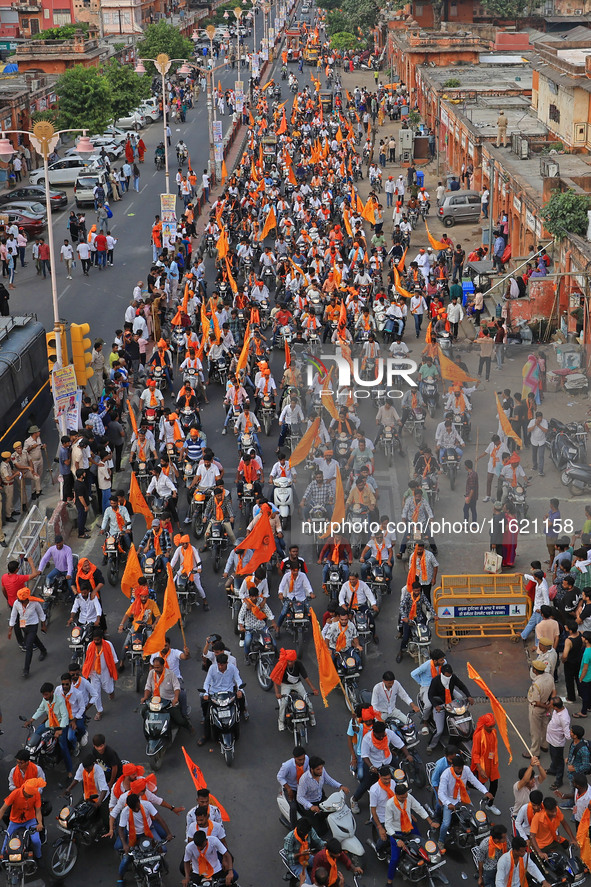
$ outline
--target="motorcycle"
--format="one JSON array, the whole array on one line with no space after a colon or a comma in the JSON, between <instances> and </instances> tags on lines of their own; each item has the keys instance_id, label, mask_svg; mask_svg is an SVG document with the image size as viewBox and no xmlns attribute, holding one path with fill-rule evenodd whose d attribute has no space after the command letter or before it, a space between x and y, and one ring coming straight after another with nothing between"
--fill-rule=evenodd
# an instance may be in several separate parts
<instances>
[{"instance_id":1,"label":"motorcycle","mask_svg":"<svg viewBox=\"0 0 591 887\"><path fill-rule=\"evenodd\" d=\"M212 493L213 488L196 487L193 493L190 509L190 514L192 521L193 532L196 538L200 538L205 533L205 525L203 521L208 500Z\"/></svg>"},{"instance_id":2,"label":"motorcycle","mask_svg":"<svg viewBox=\"0 0 591 887\"><path fill-rule=\"evenodd\" d=\"M286 529L289 527L293 505L293 491L292 482L286 477L278 477L273 480L273 501L279 512L283 528Z\"/></svg>"},{"instance_id":3,"label":"motorcycle","mask_svg":"<svg viewBox=\"0 0 591 887\"><path fill-rule=\"evenodd\" d=\"M444 705L445 715L445 727L451 744L458 746L460 752L467 747L463 743L469 743L474 733L474 721L469 709L467 701L464 697L458 698L454 698L452 702ZM432 713L428 725L433 736L435 733L435 726ZM417 701L418 708L423 712L424 704L420 694Z\"/></svg>"},{"instance_id":4,"label":"motorcycle","mask_svg":"<svg viewBox=\"0 0 591 887\"><path fill-rule=\"evenodd\" d=\"M405 835L402 839L404 843L398 863L397 874L401 875L404 880L414 884L427 880L428 884L432 887L434 877L446 885L450 882L441 870L447 861L439 847L437 841L432 838L437 834L428 830L426 840L415 834Z\"/></svg>"},{"instance_id":5,"label":"motorcycle","mask_svg":"<svg viewBox=\"0 0 591 887\"><path fill-rule=\"evenodd\" d=\"M420 478L423 495L423 499L428 502L433 511L434 504L439 500L439 491L438 476L436 473L432 473Z\"/></svg>"},{"instance_id":6,"label":"motorcycle","mask_svg":"<svg viewBox=\"0 0 591 887\"><path fill-rule=\"evenodd\" d=\"M147 581L149 588L153 590L154 594L164 590L167 580L167 573L161 555L149 556L144 558L143 570L143 574Z\"/></svg>"},{"instance_id":7,"label":"motorcycle","mask_svg":"<svg viewBox=\"0 0 591 887\"><path fill-rule=\"evenodd\" d=\"M445 450L440 461L442 471L449 477L450 487L452 491L454 490L458 472L459 458L454 448L448 447Z\"/></svg>"},{"instance_id":8,"label":"motorcycle","mask_svg":"<svg viewBox=\"0 0 591 887\"><path fill-rule=\"evenodd\" d=\"M219 383L224 390L225 388L228 372L228 362L225 356L223 356L213 362L210 375L210 381Z\"/></svg>"},{"instance_id":9,"label":"motorcycle","mask_svg":"<svg viewBox=\"0 0 591 887\"><path fill-rule=\"evenodd\" d=\"M85 657L86 649L92 638L92 634L95 627L93 623L88 623L85 625L80 625L76 624L72 625L68 642L68 646L70 650L70 661L82 664Z\"/></svg>"},{"instance_id":10,"label":"motorcycle","mask_svg":"<svg viewBox=\"0 0 591 887\"><path fill-rule=\"evenodd\" d=\"M410 656L416 659L418 666L427 661L430 657L431 630L429 624L415 620L410 620L410 636L408 641L407 650Z\"/></svg>"},{"instance_id":11,"label":"motorcycle","mask_svg":"<svg viewBox=\"0 0 591 887\"><path fill-rule=\"evenodd\" d=\"M450 845L461 850L471 849L489 837L491 826L486 812L483 808L476 810L472 805L460 804L453 809L446 840Z\"/></svg>"},{"instance_id":12,"label":"motorcycle","mask_svg":"<svg viewBox=\"0 0 591 887\"><path fill-rule=\"evenodd\" d=\"M335 665L337 673L341 679L349 704L350 709L354 710L355 706L359 704L361 700L361 696L358 681L362 668L362 664L358 665L356 658L352 654L351 649L337 652Z\"/></svg>"},{"instance_id":13,"label":"motorcycle","mask_svg":"<svg viewBox=\"0 0 591 887\"><path fill-rule=\"evenodd\" d=\"M561 473L561 482L568 487L571 495L578 496L591 491L591 466L584 464L580 464L569 462L567 466Z\"/></svg>"},{"instance_id":14,"label":"motorcycle","mask_svg":"<svg viewBox=\"0 0 591 887\"><path fill-rule=\"evenodd\" d=\"M263 629L253 631L249 655L250 661L255 663L255 670L258 682L263 690L268 691L272 688L273 684L270 678L271 671L273 670L277 658L276 649L269 631L266 627Z\"/></svg>"},{"instance_id":15,"label":"motorcycle","mask_svg":"<svg viewBox=\"0 0 591 887\"><path fill-rule=\"evenodd\" d=\"M275 406L271 398L267 395L265 395L262 400L260 407L260 419L267 438L270 434L271 427L276 414Z\"/></svg>"},{"instance_id":16,"label":"motorcycle","mask_svg":"<svg viewBox=\"0 0 591 887\"><path fill-rule=\"evenodd\" d=\"M57 817L57 828L65 834L54 841L49 867L53 876L61 882L73 869L77 861L80 846L89 846L98 841L102 834L103 829L99 811L92 802L92 799L83 799L72 807L72 799L69 795L66 806L62 807Z\"/></svg>"},{"instance_id":17,"label":"motorcycle","mask_svg":"<svg viewBox=\"0 0 591 887\"><path fill-rule=\"evenodd\" d=\"M197 412L193 409L189 407L183 407L179 412L179 419L183 433L187 436L191 428L196 427L200 424L199 418Z\"/></svg>"},{"instance_id":18,"label":"motorcycle","mask_svg":"<svg viewBox=\"0 0 591 887\"><path fill-rule=\"evenodd\" d=\"M307 698L302 698L294 689L290 693L283 697L286 701L285 722L286 728L293 734L295 745L307 745L308 741L308 727L311 721L310 714L310 709Z\"/></svg>"},{"instance_id":19,"label":"motorcycle","mask_svg":"<svg viewBox=\"0 0 591 887\"><path fill-rule=\"evenodd\" d=\"M346 432L339 432L334 440L334 453L335 457L341 464L347 460L350 456L352 439L350 435Z\"/></svg>"},{"instance_id":20,"label":"motorcycle","mask_svg":"<svg viewBox=\"0 0 591 887\"><path fill-rule=\"evenodd\" d=\"M118 582L120 567L126 556L124 551L120 544L120 533L106 536L104 547L104 553L107 558L107 572L109 584L114 587Z\"/></svg>"},{"instance_id":21,"label":"motorcycle","mask_svg":"<svg viewBox=\"0 0 591 887\"><path fill-rule=\"evenodd\" d=\"M369 618L369 614L367 610L355 609L349 611L358 632L358 639L365 651L372 640L372 635L371 624Z\"/></svg>"},{"instance_id":22,"label":"motorcycle","mask_svg":"<svg viewBox=\"0 0 591 887\"><path fill-rule=\"evenodd\" d=\"M190 612L193 606L197 606L198 598L197 589L192 579L186 573L181 573L176 582L177 597L179 602L179 607L181 614L186 617Z\"/></svg>"},{"instance_id":23,"label":"motorcycle","mask_svg":"<svg viewBox=\"0 0 591 887\"><path fill-rule=\"evenodd\" d=\"M32 836L35 831L35 826L17 828L7 840L6 849L2 855L1 864L6 874L9 887L25 887L26 879L37 872L38 864L33 856L32 845ZM42 843L46 840L45 829L42 833Z\"/></svg>"},{"instance_id":24,"label":"motorcycle","mask_svg":"<svg viewBox=\"0 0 591 887\"><path fill-rule=\"evenodd\" d=\"M392 467L394 452L396 449L402 456L402 445L401 443L398 429L394 426L385 426L384 428L379 442L382 448L389 467Z\"/></svg>"},{"instance_id":25,"label":"motorcycle","mask_svg":"<svg viewBox=\"0 0 591 887\"><path fill-rule=\"evenodd\" d=\"M439 395L437 382L431 378L428 378L423 381L421 392L431 418L433 418L439 402Z\"/></svg>"},{"instance_id":26,"label":"motorcycle","mask_svg":"<svg viewBox=\"0 0 591 887\"><path fill-rule=\"evenodd\" d=\"M295 646L298 658L302 657L304 645L305 634L311 625L308 608L304 601L293 600L289 602L289 607L283 624L287 632L293 636Z\"/></svg>"},{"instance_id":27,"label":"motorcycle","mask_svg":"<svg viewBox=\"0 0 591 887\"><path fill-rule=\"evenodd\" d=\"M134 684L136 692L140 692L143 683L144 665L145 660L144 658L143 647L149 633L151 633L151 627L145 625L139 627L138 631L129 630L127 636L124 646L124 655L125 663L129 659Z\"/></svg>"},{"instance_id":28,"label":"motorcycle","mask_svg":"<svg viewBox=\"0 0 591 887\"><path fill-rule=\"evenodd\" d=\"M526 517L528 512L529 507L526 501L526 488L518 483L515 487L507 486L506 493L507 502L512 504L517 521Z\"/></svg>"},{"instance_id":29,"label":"motorcycle","mask_svg":"<svg viewBox=\"0 0 591 887\"><path fill-rule=\"evenodd\" d=\"M24 748L30 753L30 760L45 770L50 769L55 767L61 759L61 752L59 743L55 736L55 731L52 727L44 729L41 734L35 732L34 726L32 724L28 729L27 737L25 741ZM26 721L25 717L19 715L19 720Z\"/></svg>"},{"instance_id":30,"label":"motorcycle","mask_svg":"<svg viewBox=\"0 0 591 887\"><path fill-rule=\"evenodd\" d=\"M342 586L345 581L345 577L342 566L333 562L330 562L328 576L324 588L330 600L338 600L339 594Z\"/></svg>"},{"instance_id":31,"label":"motorcycle","mask_svg":"<svg viewBox=\"0 0 591 887\"><path fill-rule=\"evenodd\" d=\"M466 442L470 440L471 434L470 414L467 412L454 413L453 418L453 427L461 438Z\"/></svg>"},{"instance_id":32,"label":"motorcycle","mask_svg":"<svg viewBox=\"0 0 591 887\"><path fill-rule=\"evenodd\" d=\"M162 366L154 364L152 364L149 371L148 376L151 379L155 381L157 389L163 393L167 387L167 380Z\"/></svg>"},{"instance_id":33,"label":"motorcycle","mask_svg":"<svg viewBox=\"0 0 591 887\"><path fill-rule=\"evenodd\" d=\"M143 730L146 741L146 754L151 764L152 770L158 771L162 764L166 750L172 745L179 729L178 725L173 722L171 714L172 705L171 701L162 699L158 696L154 696L146 703L147 707L143 721Z\"/></svg>"},{"instance_id":34,"label":"motorcycle","mask_svg":"<svg viewBox=\"0 0 591 887\"><path fill-rule=\"evenodd\" d=\"M558 850L548 854L546 860L542 859L538 853L532 851L533 859L549 883L553 887L560 885L568 885L568 887L580 887L586 880L587 870L571 844L566 852Z\"/></svg>"},{"instance_id":35,"label":"motorcycle","mask_svg":"<svg viewBox=\"0 0 591 887\"><path fill-rule=\"evenodd\" d=\"M60 601L66 603L69 610L71 606L71 594L68 582L65 575L61 576L56 576L50 583L46 575L42 595L44 602L42 606L45 614L46 621L46 625L49 626L51 619L51 612L54 604ZM74 566L74 576L76 571L76 563Z\"/></svg>"},{"instance_id":36,"label":"motorcycle","mask_svg":"<svg viewBox=\"0 0 591 887\"><path fill-rule=\"evenodd\" d=\"M162 874L167 872L168 868L164 858L165 854L164 847L166 841L160 842L144 837L129 850L133 866L135 880L137 887L162 887ZM202 881L202 885L208 882Z\"/></svg>"},{"instance_id":37,"label":"motorcycle","mask_svg":"<svg viewBox=\"0 0 591 887\"><path fill-rule=\"evenodd\" d=\"M583 463L586 458L586 432L584 423L571 423L565 424L553 418L549 422L547 441L551 458L555 466L560 470L570 463Z\"/></svg>"},{"instance_id":38,"label":"motorcycle","mask_svg":"<svg viewBox=\"0 0 591 887\"><path fill-rule=\"evenodd\" d=\"M425 410L420 407L410 410L410 415L406 423L409 432L413 434L417 446L421 446L424 439L425 419L426 415Z\"/></svg>"},{"instance_id":39,"label":"motorcycle","mask_svg":"<svg viewBox=\"0 0 591 887\"><path fill-rule=\"evenodd\" d=\"M214 520L211 524L209 542L213 558L213 568L216 574L219 570L223 551L227 548L229 543L225 527L223 522Z\"/></svg>"},{"instance_id":40,"label":"motorcycle","mask_svg":"<svg viewBox=\"0 0 591 887\"><path fill-rule=\"evenodd\" d=\"M390 584L383 565L378 563L370 563L366 581L375 596L378 608L380 608L383 596L391 593Z\"/></svg>"},{"instance_id":41,"label":"motorcycle","mask_svg":"<svg viewBox=\"0 0 591 887\"><path fill-rule=\"evenodd\" d=\"M240 717L237 699L233 692L212 693L209 699L209 712L210 726L212 738L220 744L220 749L229 768L234 760L235 744L239 737L240 731Z\"/></svg>"},{"instance_id":42,"label":"motorcycle","mask_svg":"<svg viewBox=\"0 0 591 887\"><path fill-rule=\"evenodd\" d=\"M351 525L350 545L355 559L359 558L364 542L368 536L368 528L369 509L365 506L361 504L352 504L347 515L347 519Z\"/></svg>"},{"instance_id":43,"label":"motorcycle","mask_svg":"<svg viewBox=\"0 0 591 887\"><path fill-rule=\"evenodd\" d=\"M346 804L344 791L333 792L326 800L319 803L320 810L326 817L326 830L322 833L329 833L339 840L342 848L349 856L354 865L359 865L365 853L364 847L356 836L356 821L350 809ZM276 798L280 813L280 821L284 827L291 830L289 804L282 791Z\"/></svg>"}]
</instances>

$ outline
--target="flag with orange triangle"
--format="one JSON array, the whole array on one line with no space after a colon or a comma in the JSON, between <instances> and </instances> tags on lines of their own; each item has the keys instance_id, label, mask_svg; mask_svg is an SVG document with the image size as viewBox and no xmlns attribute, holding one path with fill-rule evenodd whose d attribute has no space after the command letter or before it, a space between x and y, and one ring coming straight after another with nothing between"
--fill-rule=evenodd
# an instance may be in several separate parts
<instances>
[{"instance_id":1,"label":"flag with orange triangle","mask_svg":"<svg viewBox=\"0 0 591 887\"><path fill-rule=\"evenodd\" d=\"M508 735L507 724L507 716L504 708L476 670L467 661L467 667L468 677L476 683L483 691L489 699L496 723L497 728L509 755L509 763L512 763L512 754Z\"/></svg>"},{"instance_id":2,"label":"flag with orange triangle","mask_svg":"<svg viewBox=\"0 0 591 887\"><path fill-rule=\"evenodd\" d=\"M139 578L143 576L143 572L134 543L131 543L129 550L125 567L121 582L121 592L128 598L130 598L132 589L137 585Z\"/></svg>"},{"instance_id":3,"label":"flag with orange triangle","mask_svg":"<svg viewBox=\"0 0 591 887\"><path fill-rule=\"evenodd\" d=\"M286 119L285 110L283 110L282 115L281 121L276 131L277 135L283 135L287 130L287 123Z\"/></svg>"},{"instance_id":4,"label":"flag with orange triangle","mask_svg":"<svg viewBox=\"0 0 591 887\"><path fill-rule=\"evenodd\" d=\"M500 424L503 432L507 438L511 437L521 449L522 445L522 440L516 432L515 432L511 423L504 411L498 394L495 394L496 399L497 411ZM441 369L443 378L443 366Z\"/></svg>"},{"instance_id":5,"label":"flag with orange triangle","mask_svg":"<svg viewBox=\"0 0 591 887\"><path fill-rule=\"evenodd\" d=\"M150 527L153 520L153 514L148 506L140 488L135 472L132 471L130 480L129 499L131 505L134 513L139 513L143 515L146 521L148 527Z\"/></svg>"},{"instance_id":6,"label":"flag with orange triangle","mask_svg":"<svg viewBox=\"0 0 591 887\"><path fill-rule=\"evenodd\" d=\"M221 169L221 184L223 185L228 177L227 167L226 166L225 160L226 159L222 158Z\"/></svg>"},{"instance_id":7,"label":"flag with orange triangle","mask_svg":"<svg viewBox=\"0 0 591 887\"><path fill-rule=\"evenodd\" d=\"M369 196L367 201L365 205L361 214L364 219L372 225L375 225L376 221L373 196Z\"/></svg>"},{"instance_id":8,"label":"flag with orange triangle","mask_svg":"<svg viewBox=\"0 0 591 887\"><path fill-rule=\"evenodd\" d=\"M183 745L182 749L186 764L188 768L195 787L197 791L208 787L203 774L198 765L194 763ZM220 802L210 791L209 798L212 803L219 809L222 820L227 821L231 820L228 813Z\"/></svg>"},{"instance_id":9,"label":"flag with orange triangle","mask_svg":"<svg viewBox=\"0 0 591 887\"><path fill-rule=\"evenodd\" d=\"M450 380L453 384L461 384L465 382L474 382L478 381L476 378L472 377L446 356L443 352L440 346L438 348L438 357L440 366L440 370L442 379Z\"/></svg>"},{"instance_id":10,"label":"flag with orange triangle","mask_svg":"<svg viewBox=\"0 0 591 887\"><path fill-rule=\"evenodd\" d=\"M167 564L167 573L168 579L165 591L161 615L156 624L153 631L144 644L143 649L143 655L148 656L160 652L165 643L167 633L177 622L181 620L181 616L177 594L171 566Z\"/></svg>"},{"instance_id":11,"label":"flag with orange triangle","mask_svg":"<svg viewBox=\"0 0 591 887\"><path fill-rule=\"evenodd\" d=\"M425 221L425 225L426 231L431 247L435 250L439 251L446 250L449 246L444 242L438 240L432 236L429 230L426 220Z\"/></svg>"},{"instance_id":12,"label":"flag with orange triangle","mask_svg":"<svg viewBox=\"0 0 591 887\"><path fill-rule=\"evenodd\" d=\"M295 448L292 453L289 460L290 467L294 467L304 461L309 453L317 436L320 425L320 417L316 417Z\"/></svg>"},{"instance_id":13,"label":"flag with orange triangle","mask_svg":"<svg viewBox=\"0 0 591 887\"><path fill-rule=\"evenodd\" d=\"M261 232L259 237L259 241L264 241L267 236L272 229L276 227L277 223L275 211L273 205L271 205L271 209L267 215L264 226Z\"/></svg>"},{"instance_id":14,"label":"flag with orange triangle","mask_svg":"<svg viewBox=\"0 0 591 887\"><path fill-rule=\"evenodd\" d=\"M323 639L319 623L315 613L310 607L310 616L312 624L314 645L318 664L319 680L319 687L324 706L328 707L327 695L341 682L338 675L329 650Z\"/></svg>"}]
</instances>

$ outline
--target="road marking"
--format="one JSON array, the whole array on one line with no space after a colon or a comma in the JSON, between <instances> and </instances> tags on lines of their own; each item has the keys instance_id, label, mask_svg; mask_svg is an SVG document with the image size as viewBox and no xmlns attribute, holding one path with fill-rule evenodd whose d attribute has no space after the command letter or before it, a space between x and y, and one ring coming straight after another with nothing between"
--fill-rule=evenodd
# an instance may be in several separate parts
<instances>
[{"instance_id":1,"label":"road marking","mask_svg":"<svg viewBox=\"0 0 591 887\"><path fill-rule=\"evenodd\" d=\"M58 297L58 302L68 291L71 287L71 284L69 284L65 286L61 293Z\"/></svg>"}]
</instances>

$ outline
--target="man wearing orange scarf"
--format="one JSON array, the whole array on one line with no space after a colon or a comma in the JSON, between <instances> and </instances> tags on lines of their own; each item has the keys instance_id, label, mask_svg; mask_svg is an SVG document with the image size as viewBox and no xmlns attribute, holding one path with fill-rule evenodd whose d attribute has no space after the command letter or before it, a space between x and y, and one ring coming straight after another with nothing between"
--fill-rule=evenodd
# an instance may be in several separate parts
<instances>
[{"instance_id":1,"label":"man wearing orange scarf","mask_svg":"<svg viewBox=\"0 0 591 887\"><path fill-rule=\"evenodd\" d=\"M417 816L427 821L431 828L436 829L440 826L408 791L407 785L396 785L393 796L387 800L385 807L385 829L390 838L391 853L387 876L387 885L391 884L396 872L404 841L412 834L420 834L413 821Z\"/></svg>"},{"instance_id":2,"label":"man wearing orange scarf","mask_svg":"<svg viewBox=\"0 0 591 887\"><path fill-rule=\"evenodd\" d=\"M54 687L52 683L47 682L42 684L40 689L42 700L32 717L24 723L25 727L31 726L36 719L43 717L43 722L37 726L35 732L40 735L48 728L54 729L56 738L59 742L64 763L69 779L72 779L72 763L67 738L70 721L64 698L54 693Z\"/></svg>"},{"instance_id":3,"label":"man wearing orange scarf","mask_svg":"<svg viewBox=\"0 0 591 887\"><path fill-rule=\"evenodd\" d=\"M351 800L351 808L354 813L359 813L359 801L363 796L379 778L379 771L382 767L390 765L393 759L391 747L399 750L409 763L413 761L403 741L393 730L388 729L383 721L374 720L372 729L364 734L361 744L361 755L363 763L363 773L358 786Z\"/></svg>"},{"instance_id":4,"label":"man wearing orange scarf","mask_svg":"<svg viewBox=\"0 0 591 887\"><path fill-rule=\"evenodd\" d=\"M138 580L138 585L133 591L133 601L126 611L120 624L118 629L119 633L123 633L126 627L131 627L132 634L142 633L142 637L145 637L145 629L154 625L161 614L157 602L149 597L150 591L146 578L142 576ZM131 639L128 638L126 642L126 648Z\"/></svg>"},{"instance_id":5,"label":"man wearing orange scarf","mask_svg":"<svg viewBox=\"0 0 591 887\"><path fill-rule=\"evenodd\" d=\"M333 661L336 661L338 654L346 651L348 655L353 656L361 665L361 658L362 648L358 636L357 630L347 611L341 608L336 611L337 621L333 622L327 622L322 631L322 635L332 655Z\"/></svg>"},{"instance_id":6,"label":"man wearing orange scarf","mask_svg":"<svg viewBox=\"0 0 591 887\"><path fill-rule=\"evenodd\" d=\"M430 523L433 519L433 513L430 506L423 496L422 489L415 488L412 496L407 497L402 510L401 517L407 524L407 529L404 535L396 558L401 560L410 539L427 535L434 560L437 551L437 547L431 534ZM427 561L431 561L432 566L438 565L436 561L432 563L431 558L427 555ZM434 579L428 577L426 584ZM408 566L412 567L412 563Z\"/></svg>"},{"instance_id":7,"label":"man wearing orange scarf","mask_svg":"<svg viewBox=\"0 0 591 887\"><path fill-rule=\"evenodd\" d=\"M140 403L142 414L143 415L148 408L157 410L161 409L164 401L164 398L160 390L156 387L156 383L153 379L146 382L146 387L140 397Z\"/></svg>"},{"instance_id":8,"label":"man wearing orange scarf","mask_svg":"<svg viewBox=\"0 0 591 887\"><path fill-rule=\"evenodd\" d=\"M552 797L545 797L542 803L542 810L534 815L531 825L530 834L530 842L535 852L545 855L557 850L566 850L566 843L576 844L576 838L562 812L558 807L556 799ZM566 833L568 840L558 834L561 825Z\"/></svg>"},{"instance_id":9,"label":"man wearing orange scarf","mask_svg":"<svg viewBox=\"0 0 591 887\"><path fill-rule=\"evenodd\" d=\"M429 743L428 750L432 752L436 747L443 733L445 725L445 705L451 703L454 698L466 698L471 706L474 702L467 687L453 671L452 666L446 663L441 670L431 681L428 692L429 699L434 709L433 714L436 730Z\"/></svg>"},{"instance_id":10,"label":"man wearing orange scarf","mask_svg":"<svg viewBox=\"0 0 591 887\"><path fill-rule=\"evenodd\" d=\"M463 758L459 755L454 758L451 766L443 772L439 784L438 797L443 810L443 817L441 825L440 842L444 844L453 812L458 805L471 803L467 788L470 784L491 801L493 800L492 796L485 787L472 773L468 767L464 765Z\"/></svg>"},{"instance_id":11,"label":"man wearing orange scarf","mask_svg":"<svg viewBox=\"0 0 591 887\"><path fill-rule=\"evenodd\" d=\"M131 519L127 508L119 503L117 495L114 494L110 496L110 503L109 507L105 509L101 525L100 535L119 536L119 543L124 551L128 551L131 543ZM103 560L103 564L107 564L106 554Z\"/></svg>"},{"instance_id":12,"label":"man wearing orange scarf","mask_svg":"<svg viewBox=\"0 0 591 887\"><path fill-rule=\"evenodd\" d=\"M111 642L104 639L102 630L94 629L92 642L88 646L82 672L83 676L88 679L96 695L96 711L95 720L101 720L103 711L102 696L103 689L108 695L110 699L114 699L114 691L115 683L118 679L117 665L118 661L117 654Z\"/></svg>"},{"instance_id":13,"label":"man wearing orange scarf","mask_svg":"<svg viewBox=\"0 0 591 887\"><path fill-rule=\"evenodd\" d=\"M518 835L511 840L511 849L500 857L497 864L496 884L506 887L523 887L530 882L529 876L543 887L550 887L549 883L544 877L541 871L534 862L528 850L528 842Z\"/></svg>"},{"instance_id":14,"label":"man wearing orange scarf","mask_svg":"<svg viewBox=\"0 0 591 887\"><path fill-rule=\"evenodd\" d=\"M314 687L303 664L297 657L296 651L281 649L279 659L271 674L271 679L274 684L275 695L279 703L279 711L278 728L280 733L285 730L285 714L287 703L287 697L293 690L300 697L306 700L310 716L310 725L314 726L316 721L313 709L303 682L307 684L314 696L319 694L318 689Z\"/></svg>"},{"instance_id":15,"label":"man wearing orange scarf","mask_svg":"<svg viewBox=\"0 0 591 887\"><path fill-rule=\"evenodd\" d=\"M153 839L152 822L157 822L165 833L167 839L172 840L173 836L166 823L153 804L148 801L141 800L138 794L130 792L126 801L126 805L121 814L119 825L119 835L124 854L119 867L119 880L123 882L126 871L131 861L129 853L130 849L141 841L143 837Z\"/></svg>"},{"instance_id":16,"label":"man wearing orange scarf","mask_svg":"<svg viewBox=\"0 0 591 887\"><path fill-rule=\"evenodd\" d=\"M303 880L309 880L314 854L322 849L325 845L307 820L303 818L298 820L294 829L285 836L283 848L285 853L285 860L293 873L299 877L303 873L309 876Z\"/></svg>"},{"instance_id":17,"label":"man wearing orange scarf","mask_svg":"<svg viewBox=\"0 0 591 887\"><path fill-rule=\"evenodd\" d=\"M414 581L418 580L420 584L422 593L430 602L431 598L431 589L437 578L439 564L433 552L426 549L424 540L420 539L416 543L415 548L409 560L409 569L406 582L407 588L412 588Z\"/></svg>"},{"instance_id":18,"label":"man wearing orange scarf","mask_svg":"<svg viewBox=\"0 0 591 887\"><path fill-rule=\"evenodd\" d=\"M196 830L192 840L186 846L183 859L185 875L182 881L183 887L188 887L195 875L194 883L202 879L210 879L222 870L225 874L225 883L229 887L235 879L235 874L232 867L232 856L218 839L212 836L208 837L204 831Z\"/></svg>"},{"instance_id":19,"label":"man wearing orange scarf","mask_svg":"<svg viewBox=\"0 0 591 887\"><path fill-rule=\"evenodd\" d=\"M202 586L201 579L202 562L198 551L196 547L191 545L191 541L189 535L176 534L174 537L174 544L178 546L171 560L171 567L173 571L177 569L174 582L178 582L181 576L188 577L188 580L194 584L203 604L204 611L209 611L209 606L205 592Z\"/></svg>"},{"instance_id":20,"label":"man wearing orange scarf","mask_svg":"<svg viewBox=\"0 0 591 887\"><path fill-rule=\"evenodd\" d=\"M87 754L78 768L70 784L65 790L65 794L70 794L78 783L83 783L83 795L84 799L91 802L97 811L100 809L104 827L108 828L109 821L108 810L108 805L102 805L109 795L109 791L103 768L95 760L93 754Z\"/></svg>"},{"instance_id":21,"label":"man wearing orange scarf","mask_svg":"<svg viewBox=\"0 0 591 887\"><path fill-rule=\"evenodd\" d=\"M471 769L484 784L489 783L489 789L494 798L497 792L499 779L498 741L495 726L495 718L491 712L480 717L477 723L473 738L472 748ZM493 814L498 816L497 808L490 804L489 808Z\"/></svg>"},{"instance_id":22,"label":"man wearing orange scarf","mask_svg":"<svg viewBox=\"0 0 591 887\"><path fill-rule=\"evenodd\" d=\"M411 633L411 627L413 622L425 624L431 619L435 619L435 613L430 601L423 592L419 579L415 578L411 586L405 585L401 592L399 616L401 621L402 638L400 648L396 658L397 663L401 662L403 654L406 650Z\"/></svg>"},{"instance_id":23,"label":"man wearing orange scarf","mask_svg":"<svg viewBox=\"0 0 591 887\"><path fill-rule=\"evenodd\" d=\"M154 519L151 524L151 528L147 530L138 547L138 556L143 567L146 557L160 557L161 561L164 566L169 562L172 545L171 538L168 530L163 527L160 519Z\"/></svg>"},{"instance_id":24,"label":"man wearing orange scarf","mask_svg":"<svg viewBox=\"0 0 591 887\"><path fill-rule=\"evenodd\" d=\"M245 664L250 666L250 647L254 631L262 631L271 627L278 633L278 626L264 596L259 596L258 586L253 582L247 580L248 596L244 599L238 615L238 630L244 633L244 644ZM275 642L271 635L273 645Z\"/></svg>"},{"instance_id":25,"label":"man wearing orange scarf","mask_svg":"<svg viewBox=\"0 0 591 887\"><path fill-rule=\"evenodd\" d=\"M325 848L317 853L314 857L312 866L311 879L312 884L317 883L315 876L318 869L322 868L328 872L328 880L325 887L341 887L344 883L343 877L338 868L338 864L342 863L347 869L352 871L356 874L363 874L363 869L358 866L353 865L348 855L344 852L338 839L332 837L327 840Z\"/></svg>"},{"instance_id":26,"label":"man wearing orange scarf","mask_svg":"<svg viewBox=\"0 0 591 887\"><path fill-rule=\"evenodd\" d=\"M21 787L14 790L6 797L0 811L0 816L4 817L10 808L8 828L2 850L4 854L8 840L14 832L25 827L32 828L31 839L34 855L37 860L41 860L41 841L40 830L43 826L43 817L41 809L41 791L46 785L46 780L39 778L32 778L25 781Z\"/></svg>"}]
</instances>

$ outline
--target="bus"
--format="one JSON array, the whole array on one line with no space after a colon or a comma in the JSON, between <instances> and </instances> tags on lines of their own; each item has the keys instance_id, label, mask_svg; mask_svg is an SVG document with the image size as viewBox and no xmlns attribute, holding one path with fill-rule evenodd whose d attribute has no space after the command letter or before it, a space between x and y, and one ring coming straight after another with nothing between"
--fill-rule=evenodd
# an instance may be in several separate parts
<instances>
[{"instance_id":1,"label":"bus","mask_svg":"<svg viewBox=\"0 0 591 887\"><path fill-rule=\"evenodd\" d=\"M0 451L11 450L15 440L24 440L28 434L28 428L34 424L42 426L49 414L53 404L47 354L46 330L33 313L0 318Z\"/></svg>"}]
</instances>

